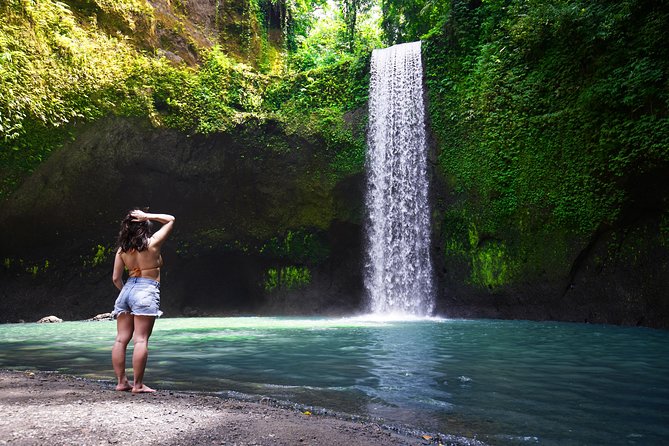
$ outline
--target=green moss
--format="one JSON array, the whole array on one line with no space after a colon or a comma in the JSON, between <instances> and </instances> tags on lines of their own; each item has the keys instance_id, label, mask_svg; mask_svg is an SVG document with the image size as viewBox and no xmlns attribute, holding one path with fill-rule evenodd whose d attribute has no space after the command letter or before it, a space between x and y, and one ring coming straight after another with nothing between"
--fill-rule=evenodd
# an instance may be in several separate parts
<instances>
[{"instance_id":1,"label":"green moss","mask_svg":"<svg viewBox=\"0 0 669 446\"><path fill-rule=\"evenodd\" d=\"M444 244L445 251L445 255L451 257L467 257L469 250L464 248L466 247L459 241L457 240L447 240Z\"/></svg>"},{"instance_id":2,"label":"green moss","mask_svg":"<svg viewBox=\"0 0 669 446\"><path fill-rule=\"evenodd\" d=\"M167 64L162 60L153 60L136 50L122 33L107 33L99 24L66 3L45 1L29 2L11 0L0 4L0 15L4 18L0 23L0 171L2 178L0 185L0 198L5 196L54 151L69 138L69 127L73 124L97 119L113 110L122 102L141 103L146 87L138 90L139 95L130 95L129 83L134 76L149 78L153 67ZM147 3L131 0L112 2L99 0L87 5L93 9L92 13L101 12L107 17L115 16L131 31L137 23L152 20ZM136 107L146 113L146 107Z\"/></svg>"},{"instance_id":3,"label":"green moss","mask_svg":"<svg viewBox=\"0 0 669 446\"><path fill-rule=\"evenodd\" d=\"M107 248L102 245L97 245L93 250L94 254L91 260L91 265L94 267L102 264L106 262L110 254L112 254L113 250L112 248ZM48 260L47 263L48 266Z\"/></svg>"},{"instance_id":4,"label":"green moss","mask_svg":"<svg viewBox=\"0 0 669 446\"><path fill-rule=\"evenodd\" d=\"M103 245L98 244L91 249L91 256L82 256L80 257L82 265L86 268L92 268L100 266L105 264L110 261L110 256L114 253L114 249L111 247L106 247ZM48 266L48 259L45 265L45 270Z\"/></svg>"},{"instance_id":5,"label":"green moss","mask_svg":"<svg viewBox=\"0 0 669 446\"><path fill-rule=\"evenodd\" d=\"M280 268L269 268L266 273L266 277L264 283L264 288L266 292L271 292L281 290L293 290L305 287L311 282L311 273L308 268L299 266L285 266Z\"/></svg>"},{"instance_id":6,"label":"green moss","mask_svg":"<svg viewBox=\"0 0 669 446\"><path fill-rule=\"evenodd\" d=\"M45 260L42 267L39 263L33 264L25 267L25 272L29 274L33 277L37 277L39 273L40 274L46 273L50 265L49 261ZM24 262L20 260L20 262L23 267Z\"/></svg>"},{"instance_id":7,"label":"green moss","mask_svg":"<svg viewBox=\"0 0 669 446\"><path fill-rule=\"evenodd\" d=\"M616 225L631 197L630 188L638 179L669 166L669 91L665 88L669 73L669 50L654 37L669 20L669 8L646 8L641 1L611 3L578 1L552 2L490 1L474 6L468 1L453 1L444 29L432 32L424 43L430 124L437 144L439 169L456 201L443 210L442 236L447 256L460 256L471 248L472 281L494 287L505 282L550 277L568 272L571 262L598 227Z\"/></svg>"},{"instance_id":8,"label":"green moss","mask_svg":"<svg viewBox=\"0 0 669 446\"><path fill-rule=\"evenodd\" d=\"M473 250L471 263L472 269L471 280L473 284L480 286L491 288L509 284L512 279L510 261L507 254L504 242L491 242L480 248Z\"/></svg>"},{"instance_id":9,"label":"green moss","mask_svg":"<svg viewBox=\"0 0 669 446\"><path fill-rule=\"evenodd\" d=\"M476 226L473 224L471 224L468 231L468 238L469 244L471 248L475 248L478 246L479 242L479 235Z\"/></svg>"},{"instance_id":10,"label":"green moss","mask_svg":"<svg viewBox=\"0 0 669 446\"><path fill-rule=\"evenodd\" d=\"M368 54L358 58L346 57L337 63L303 72L287 74L269 87L266 93L267 107L272 110L283 111L308 112L323 108L335 108L342 111L354 109L364 104L367 98L369 78L368 66Z\"/></svg>"},{"instance_id":11,"label":"green moss","mask_svg":"<svg viewBox=\"0 0 669 446\"><path fill-rule=\"evenodd\" d=\"M44 274L51 268L52 264L48 259L40 260L33 259L29 261L28 260L5 257L2 262L3 267L8 271L12 271L12 273L18 275L26 273L33 277L36 277L40 274Z\"/></svg>"},{"instance_id":12,"label":"green moss","mask_svg":"<svg viewBox=\"0 0 669 446\"><path fill-rule=\"evenodd\" d=\"M482 243L477 228L475 224L470 224L467 234L469 245L467 250L470 258L471 274L470 280L472 284L483 287L492 288L508 284L511 279L509 260L506 248L505 243L500 241L487 241ZM450 244L458 247L457 242L450 240ZM459 245L461 250L463 245Z\"/></svg>"}]
</instances>

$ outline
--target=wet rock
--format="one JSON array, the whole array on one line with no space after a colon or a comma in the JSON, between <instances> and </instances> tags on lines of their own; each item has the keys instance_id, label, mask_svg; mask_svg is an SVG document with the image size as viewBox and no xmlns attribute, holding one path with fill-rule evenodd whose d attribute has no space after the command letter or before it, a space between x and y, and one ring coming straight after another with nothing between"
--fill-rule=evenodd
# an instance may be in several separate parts
<instances>
[{"instance_id":1,"label":"wet rock","mask_svg":"<svg viewBox=\"0 0 669 446\"><path fill-rule=\"evenodd\" d=\"M63 322L63 320L53 315L49 315L51 316L46 316L37 321L37 323L58 323Z\"/></svg>"}]
</instances>

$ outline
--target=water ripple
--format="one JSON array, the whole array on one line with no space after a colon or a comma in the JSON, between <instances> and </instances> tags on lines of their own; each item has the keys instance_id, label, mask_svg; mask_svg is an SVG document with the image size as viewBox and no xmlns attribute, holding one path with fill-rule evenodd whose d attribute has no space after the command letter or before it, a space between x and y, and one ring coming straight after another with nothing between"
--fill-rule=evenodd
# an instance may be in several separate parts
<instances>
[{"instance_id":1,"label":"water ripple","mask_svg":"<svg viewBox=\"0 0 669 446\"><path fill-rule=\"evenodd\" d=\"M208 390L268 397L345 413L381 418L394 425L403 425L499 445L533 444L548 445L634 444L663 445L669 436L669 332L656 330L572 324L463 320L370 321L363 318L328 319L318 318L188 318L159 320L153 333L147 377L159 387L186 390ZM25 324L0 325L0 368L54 370L107 380L113 379L108 357L115 334L114 322L71 322L51 325Z\"/></svg>"}]
</instances>

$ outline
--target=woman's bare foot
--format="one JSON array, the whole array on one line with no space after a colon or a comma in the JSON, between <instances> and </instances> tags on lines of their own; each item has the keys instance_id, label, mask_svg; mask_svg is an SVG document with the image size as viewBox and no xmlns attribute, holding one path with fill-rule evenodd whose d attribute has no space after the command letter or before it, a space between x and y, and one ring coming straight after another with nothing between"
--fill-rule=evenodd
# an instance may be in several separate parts
<instances>
[{"instance_id":1,"label":"woman's bare foot","mask_svg":"<svg viewBox=\"0 0 669 446\"><path fill-rule=\"evenodd\" d=\"M157 391L147 386L142 384L140 387L132 387L132 393L152 393Z\"/></svg>"},{"instance_id":2,"label":"woman's bare foot","mask_svg":"<svg viewBox=\"0 0 669 446\"><path fill-rule=\"evenodd\" d=\"M132 389L133 388L132 384L131 384L126 380L125 382L121 383L119 383L116 387L116 391L128 391Z\"/></svg>"}]
</instances>

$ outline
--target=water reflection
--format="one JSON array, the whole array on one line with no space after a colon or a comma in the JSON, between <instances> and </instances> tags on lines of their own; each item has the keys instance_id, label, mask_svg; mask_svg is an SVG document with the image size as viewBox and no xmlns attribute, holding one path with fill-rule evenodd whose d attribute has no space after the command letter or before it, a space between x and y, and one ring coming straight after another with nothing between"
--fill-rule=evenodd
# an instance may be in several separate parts
<instances>
[{"instance_id":1,"label":"water reflection","mask_svg":"<svg viewBox=\"0 0 669 446\"><path fill-rule=\"evenodd\" d=\"M443 372L439 371L437 365L441 360L436 344L438 340L430 330L440 322L426 321L414 321L408 328L404 322L387 322L384 327L373 331L370 340L373 352L370 356L371 364L370 373L373 378L369 383L358 383L356 387L371 397L368 407L369 413L379 417L386 418L392 414L406 424L429 426L435 424L434 414L451 409L450 396L442 384L446 378Z\"/></svg>"}]
</instances>

